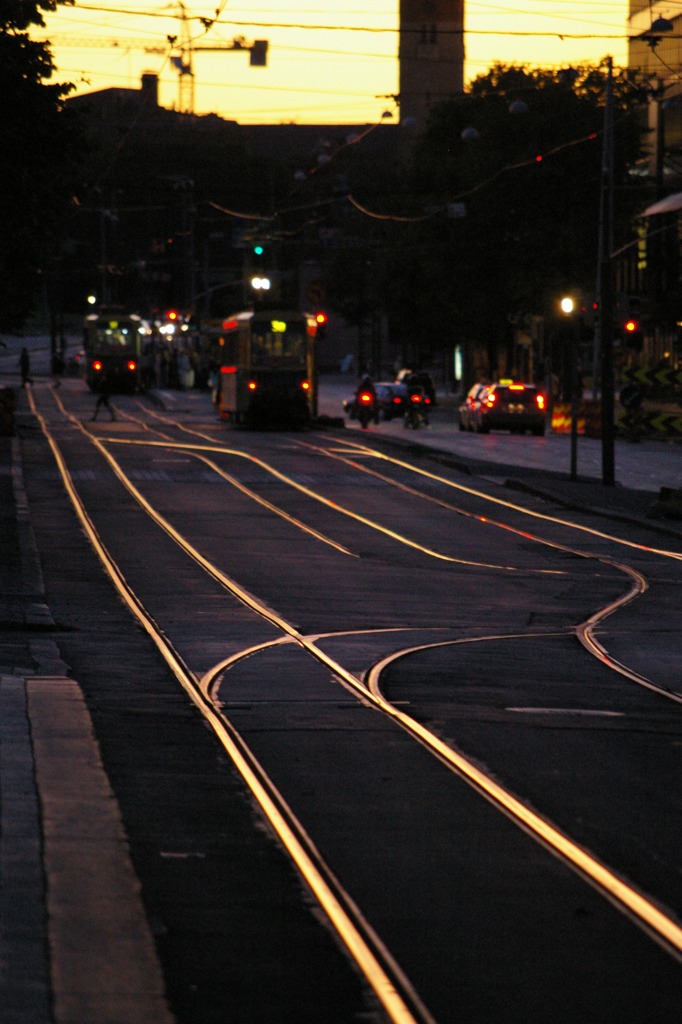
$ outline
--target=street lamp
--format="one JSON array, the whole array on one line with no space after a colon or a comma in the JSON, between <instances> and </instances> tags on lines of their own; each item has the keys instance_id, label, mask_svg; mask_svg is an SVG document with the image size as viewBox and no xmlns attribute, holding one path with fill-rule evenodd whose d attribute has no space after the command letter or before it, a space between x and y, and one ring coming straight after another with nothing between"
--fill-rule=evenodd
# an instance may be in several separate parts
<instances>
[{"instance_id":1,"label":"street lamp","mask_svg":"<svg viewBox=\"0 0 682 1024\"><path fill-rule=\"evenodd\" d=\"M577 424L578 402L578 327L577 320L574 315L575 305L573 298L566 296L561 299L560 307L566 317L570 317L572 321L571 328L571 412L570 457L570 479L574 482L577 478Z\"/></svg>"}]
</instances>

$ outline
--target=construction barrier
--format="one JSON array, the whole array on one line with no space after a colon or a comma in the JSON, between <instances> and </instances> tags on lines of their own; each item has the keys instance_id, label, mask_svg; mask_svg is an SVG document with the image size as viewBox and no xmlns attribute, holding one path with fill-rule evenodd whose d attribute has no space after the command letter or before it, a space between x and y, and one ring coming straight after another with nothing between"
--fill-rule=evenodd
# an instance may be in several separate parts
<instances>
[{"instance_id":1,"label":"construction barrier","mask_svg":"<svg viewBox=\"0 0 682 1024\"><path fill-rule=\"evenodd\" d=\"M571 433L572 424L571 403L556 403L553 407L551 421L551 432L556 433L567 434ZM577 413L577 433L584 435L586 427L584 403L579 403Z\"/></svg>"},{"instance_id":2,"label":"construction barrier","mask_svg":"<svg viewBox=\"0 0 682 1024\"><path fill-rule=\"evenodd\" d=\"M682 411L678 413L670 410L639 408L627 410L617 406L615 413L615 427L627 437L638 436L663 437L682 437ZM593 400L586 400L578 404L577 433L592 438L601 438L601 402ZM568 435L571 431L571 403L557 403L552 410L551 429L553 433Z\"/></svg>"}]
</instances>

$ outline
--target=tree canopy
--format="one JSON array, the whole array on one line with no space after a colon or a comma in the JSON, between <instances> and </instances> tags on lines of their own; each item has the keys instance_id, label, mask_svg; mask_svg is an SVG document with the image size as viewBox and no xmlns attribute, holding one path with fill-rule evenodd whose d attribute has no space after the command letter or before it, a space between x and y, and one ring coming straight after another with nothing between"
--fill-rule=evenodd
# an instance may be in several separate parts
<instances>
[{"instance_id":1,"label":"tree canopy","mask_svg":"<svg viewBox=\"0 0 682 1024\"><path fill-rule=\"evenodd\" d=\"M526 67L498 65L474 81L468 93L437 106L413 150L400 188L382 196L379 209L405 215L384 222L381 244L374 249L382 253L380 296L396 347L418 346L427 357L456 343L503 344L520 318L547 316L567 290L594 292L597 264L605 97L607 74L606 66L557 72ZM640 155L640 129L636 113L642 94L630 71L614 73L616 209L620 224L631 224L633 194L626 187L628 170ZM376 239L378 228L376 220L364 226L365 234Z\"/></svg>"},{"instance_id":2,"label":"tree canopy","mask_svg":"<svg viewBox=\"0 0 682 1024\"><path fill-rule=\"evenodd\" d=\"M63 101L71 89L71 85L50 83L55 68L48 44L32 40L27 32L31 28L44 26L43 12L54 11L62 0L2 0L0 7L0 94L3 98L0 120L0 179L2 183L0 194L0 329L17 330L23 326L57 243L61 218L72 200L74 172L81 148L80 136L75 123L63 106Z\"/></svg>"}]
</instances>

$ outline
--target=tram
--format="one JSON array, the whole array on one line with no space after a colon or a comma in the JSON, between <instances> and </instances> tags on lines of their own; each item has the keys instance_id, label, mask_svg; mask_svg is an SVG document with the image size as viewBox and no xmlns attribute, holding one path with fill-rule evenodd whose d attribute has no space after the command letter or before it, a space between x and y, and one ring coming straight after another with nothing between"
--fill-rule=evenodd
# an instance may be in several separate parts
<instances>
[{"instance_id":1,"label":"tram","mask_svg":"<svg viewBox=\"0 0 682 1024\"><path fill-rule=\"evenodd\" d=\"M240 312L223 320L217 342L220 375L218 405L220 418L234 423L255 426L274 422L301 425L307 424L317 416L317 387L316 320L312 314L281 310Z\"/></svg>"},{"instance_id":2,"label":"tram","mask_svg":"<svg viewBox=\"0 0 682 1024\"><path fill-rule=\"evenodd\" d=\"M91 390L100 391L105 380L108 388L113 391L135 391L140 385L141 347L142 335L145 331L145 325L139 316L114 307L104 307L99 312L88 315L85 320L84 343L86 362L86 381Z\"/></svg>"}]
</instances>

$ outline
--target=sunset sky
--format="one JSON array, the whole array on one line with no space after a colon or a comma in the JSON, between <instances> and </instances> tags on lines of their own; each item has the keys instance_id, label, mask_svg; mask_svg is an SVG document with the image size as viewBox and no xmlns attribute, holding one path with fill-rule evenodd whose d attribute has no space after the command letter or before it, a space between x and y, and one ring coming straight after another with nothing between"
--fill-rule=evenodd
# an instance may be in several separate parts
<instances>
[{"instance_id":1,"label":"sunset sky","mask_svg":"<svg viewBox=\"0 0 682 1024\"><path fill-rule=\"evenodd\" d=\"M73 81L80 93L111 87L138 88L143 71L159 73L161 103L165 107L179 106L179 76L170 59L180 53L170 49L167 36L192 40L196 113L213 113L245 123L357 123L378 121L384 111L396 109L387 97L398 92L398 0L373 0L370 13L358 0L299 0L294 6L281 0L218 0L219 7L186 1L184 5L176 2L154 4L153 0L126 0L103 7L95 0L84 0L73 8L65 7L47 19L47 30L33 36L50 39L58 68L58 81ZM626 63L627 0L577 0L555 3L539 0L488 2L468 1L465 10L466 80L477 76L497 61L564 66L611 55L617 64ZM249 44L257 38L270 41L267 67L249 67L249 53L229 49L219 53L201 52L200 47L230 43L239 36ZM206 28L201 18L214 21Z\"/></svg>"}]
</instances>

